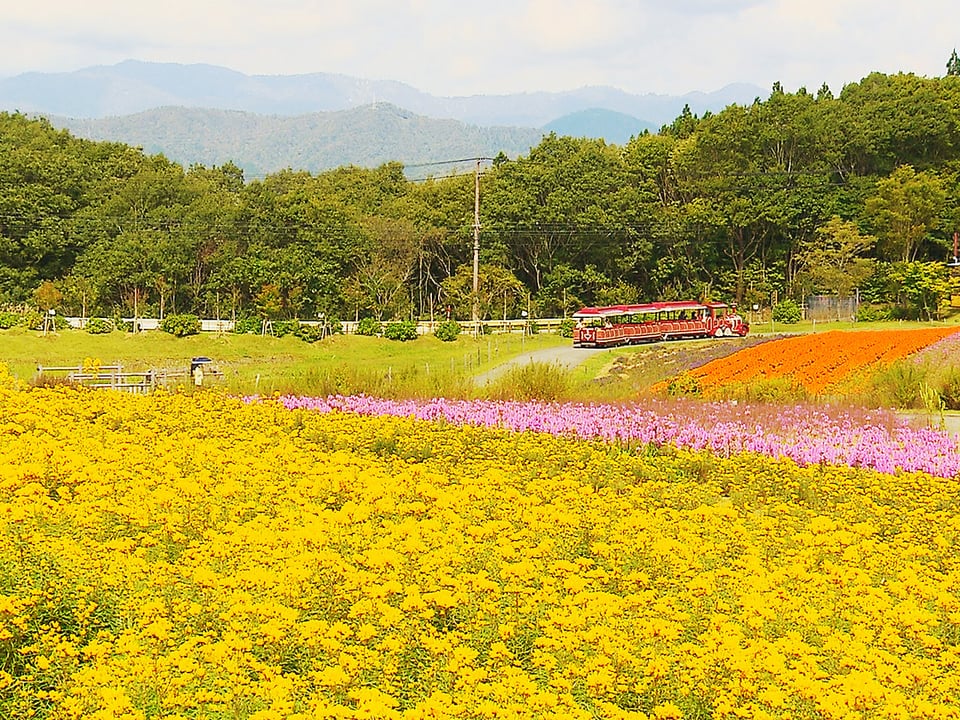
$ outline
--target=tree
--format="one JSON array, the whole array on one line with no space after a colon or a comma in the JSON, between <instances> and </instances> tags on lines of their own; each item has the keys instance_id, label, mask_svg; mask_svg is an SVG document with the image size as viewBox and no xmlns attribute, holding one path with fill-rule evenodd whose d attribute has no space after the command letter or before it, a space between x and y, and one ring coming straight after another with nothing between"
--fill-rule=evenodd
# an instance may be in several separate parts
<instances>
[{"instance_id":1,"label":"tree","mask_svg":"<svg viewBox=\"0 0 960 720\"><path fill-rule=\"evenodd\" d=\"M960 58L957 53L956 49L953 49L952 53L946 64L947 76L960 76Z\"/></svg>"},{"instance_id":2,"label":"tree","mask_svg":"<svg viewBox=\"0 0 960 720\"><path fill-rule=\"evenodd\" d=\"M369 249L364 257L358 261L356 270L350 278L349 293L357 307L371 310L378 321L383 319L386 314L391 318L402 318L410 311L409 281L414 275L419 247L419 239L412 222L372 216L364 221L364 228L368 237Z\"/></svg>"},{"instance_id":3,"label":"tree","mask_svg":"<svg viewBox=\"0 0 960 720\"><path fill-rule=\"evenodd\" d=\"M89 307L97 302L97 287L90 277L72 273L64 278L60 283L67 312L79 312L81 318L86 319Z\"/></svg>"},{"instance_id":4,"label":"tree","mask_svg":"<svg viewBox=\"0 0 960 720\"><path fill-rule=\"evenodd\" d=\"M232 258L240 243L235 239L244 235L237 225L237 217L242 207L243 171L230 162L220 167L208 168L193 166L186 176L186 184L191 198L183 213L182 229L178 237L183 246L181 255L186 267L184 292L196 313L214 313L219 317L220 300L219 289L211 281L216 271Z\"/></svg>"},{"instance_id":5,"label":"tree","mask_svg":"<svg viewBox=\"0 0 960 720\"><path fill-rule=\"evenodd\" d=\"M608 277L601 273L591 264L582 269L574 268L567 264L560 264L545 276L544 286L536 296L541 309L545 314L566 316L585 306L600 304L597 299L603 291L610 288L611 282ZM617 299L617 303L627 302L623 299Z\"/></svg>"},{"instance_id":6,"label":"tree","mask_svg":"<svg viewBox=\"0 0 960 720\"><path fill-rule=\"evenodd\" d=\"M280 290L278 286L269 282L261 288L255 299L257 309L262 321L262 334L266 334L268 326L270 322L279 318L282 312L283 306L283 302Z\"/></svg>"},{"instance_id":7,"label":"tree","mask_svg":"<svg viewBox=\"0 0 960 720\"><path fill-rule=\"evenodd\" d=\"M499 246L502 262L509 264L535 293L543 288L546 276L559 262L582 268L591 263L606 274L620 275L625 254L642 242L633 222L638 204L637 191L626 171L620 150L598 140L558 137L551 132L530 154L529 158L501 165L491 173L484 200L484 239L491 238L494 247ZM483 259L487 262L501 259L487 255Z\"/></svg>"},{"instance_id":8,"label":"tree","mask_svg":"<svg viewBox=\"0 0 960 720\"><path fill-rule=\"evenodd\" d=\"M50 281L45 281L34 291L34 300L39 309L46 312L59 306L63 297L61 291Z\"/></svg>"},{"instance_id":9,"label":"tree","mask_svg":"<svg viewBox=\"0 0 960 720\"><path fill-rule=\"evenodd\" d=\"M879 238L878 249L882 257L894 261L908 263L916 261L919 250L929 231L938 226L946 200L946 194L942 181L934 175L915 171L913 167L906 165L899 167L888 177L878 182L875 196L866 199L865 209L877 231Z\"/></svg>"},{"instance_id":10,"label":"tree","mask_svg":"<svg viewBox=\"0 0 960 720\"><path fill-rule=\"evenodd\" d=\"M876 238L870 235L863 235L855 223L835 216L818 230L816 239L802 243L797 253L797 262L801 278L807 278L813 290L826 290L834 292L841 298L849 297L852 291L873 274L876 266L875 260L864 256L875 246Z\"/></svg>"},{"instance_id":11,"label":"tree","mask_svg":"<svg viewBox=\"0 0 960 720\"><path fill-rule=\"evenodd\" d=\"M523 284L509 271L497 266L481 264L479 268L478 307L480 319L489 319L499 317L502 311L503 317L515 317L525 306L522 301L526 294ZM452 307L452 319L471 317L473 300L472 266L465 264L458 268L455 274L443 281L442 286L445 302Z\"/></svg>"},{"instance_id":12,"label":"tree","mask_svg":"<svg viewBox=\"0 0 960 720\"><path fill-rule=\"evenodd\" d=\"M905 303L914 317L930 320L939 318L940 308L949 298L951 287L947 269L942 263L930 262L911 262L896 265L890 275L890 280L897 286L901 302Z\"/></svg>"},{"instance_id":13,"label":"tree","mask_svg":"<svg viewBox=\"0 0 960 720\"><path fill-rule=\"evenodd\" d=\"M685 104L679 116L670 125L666 126L662 129L661 134L668 135L681 139L688 137L694 134L696 130L698 122L698 118L692 112L688 104Z\"/></svg>"}]
</instances>

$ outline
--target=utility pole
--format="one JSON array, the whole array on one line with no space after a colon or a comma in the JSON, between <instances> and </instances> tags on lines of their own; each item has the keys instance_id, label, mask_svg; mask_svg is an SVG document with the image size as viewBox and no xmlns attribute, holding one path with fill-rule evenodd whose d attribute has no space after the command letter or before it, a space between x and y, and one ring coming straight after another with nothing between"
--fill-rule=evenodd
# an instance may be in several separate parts
<instances>
[{"instance_id":1,"label":"utility pole","mask_svg":"<svg viewBox=\"0 0 960 720\"><path fill-rule=\"evenodd\" d=\"M482 158L477 158L475 174L474 231L473 264L473 308L472 317L475 336L480 337L479 314L479 275L480 223L480 167Z\"/></svg>"}]
</instances>

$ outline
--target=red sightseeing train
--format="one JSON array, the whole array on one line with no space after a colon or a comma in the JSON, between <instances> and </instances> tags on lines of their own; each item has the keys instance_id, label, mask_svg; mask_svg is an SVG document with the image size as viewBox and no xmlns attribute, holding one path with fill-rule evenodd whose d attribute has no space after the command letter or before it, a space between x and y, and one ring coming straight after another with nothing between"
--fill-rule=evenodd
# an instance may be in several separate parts
<instances>
[{"instance_id":1,"label":"red sightseeing train","mask_svg":"<svg viewBox=\"0 0 960 720\"><path fill-rule=\"evenodd\" d=\"M574 347L600 347L658 341L668 339L744 336L749 332L749 326L731 305L718 302L674 301L632 305L621 305L602 307L586 307L572 315L577 321L573 337Z\"/></svg>"}]
</instances>

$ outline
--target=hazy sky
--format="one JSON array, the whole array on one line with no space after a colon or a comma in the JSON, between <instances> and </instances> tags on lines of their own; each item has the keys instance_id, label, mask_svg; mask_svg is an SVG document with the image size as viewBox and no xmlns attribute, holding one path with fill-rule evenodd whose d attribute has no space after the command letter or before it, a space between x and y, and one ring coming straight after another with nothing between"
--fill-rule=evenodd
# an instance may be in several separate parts
<instances>
[{"instance_id":1,"label":"hazy sky","mask_svg":"<svg viewBox=\"0 0 960 720\"><path fill-rule=\"evenodd\" d=\"M951 51L960 44L960 2L956 0L536 0L169 0L148 3L142 0L0 0L4 5L0 27L0 77L33 71L69 71L131 59L159 62L209 63L251 74L339 73L368 79L397 80L438 96L569 90L588 85L610 85L633 93L681 94L696 90L711 91L738 81L768 88L777 80L790 92L802 86L813 92L826 82L834 92L874 71L942 77Z\"/></svg>"}]
</instances>

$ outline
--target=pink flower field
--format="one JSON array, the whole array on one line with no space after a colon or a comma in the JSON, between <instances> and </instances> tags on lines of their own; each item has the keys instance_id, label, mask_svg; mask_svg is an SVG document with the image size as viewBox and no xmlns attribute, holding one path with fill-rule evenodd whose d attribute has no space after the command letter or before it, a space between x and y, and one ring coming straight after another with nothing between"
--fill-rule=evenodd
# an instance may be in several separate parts
<instances>
[{"instance_id":1,"label":"pink flower field","mask_svg":"<svg viewBox=\"0 0 960 720\"><path fill-rule=\"evenodd\" d=\"M588 440L659 446L671 444L683 448L710 451L724 456L744 452L791 459L801 465L822 464L869 468L887 473L922 471L940 477L956 477L960 471L960 448L956 437L942 430L914 427L887 411L851 410L827 406L774 406L665 400L623 405L445 400L398 401L362 396L307 397L283 396L278 399L286 408L326 412L343 412L369 416L388 415L459 424L502 428L517 432L539 432Z\"/></svg>"}]
</instances>

